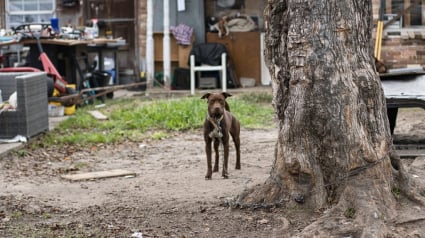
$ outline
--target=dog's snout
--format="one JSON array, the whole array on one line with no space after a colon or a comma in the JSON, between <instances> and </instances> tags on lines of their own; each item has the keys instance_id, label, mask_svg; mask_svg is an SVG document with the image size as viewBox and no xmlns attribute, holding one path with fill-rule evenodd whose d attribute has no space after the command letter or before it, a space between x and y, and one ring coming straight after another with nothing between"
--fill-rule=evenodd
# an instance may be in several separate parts
<instances>
[{"instance_id":1,"label":"dog's snout","mask_svg":"<svg viewBox=\"0 0 425 238\"><path fill-rule=\"evenodd\" d=\"M213 109L215 110L219 110L223 107L218 103L215 103L217 104L214 104Z\"/></svg>"},{"instance_id":2,"label":"dog's snout","mask_svg":"<svg viewBox=\"0 0 425 238\"><path fill-rule=\"evenodd\" d=\"M223 104L222 106L220 102L214 102L211 106L211 113L212 113L216 115L221 115L223 112Z\"/></svg>"},{"instance_id":3,"label":"dog's snout","mask_svg":"<svg viewBox=\"0 0 425 238\"><path fill-rule=\"evenodd\" d=\"M214 114L218 114L222 113L222 111L220 107L214 107L213 110Z\"/></svg>"}]
</instances>

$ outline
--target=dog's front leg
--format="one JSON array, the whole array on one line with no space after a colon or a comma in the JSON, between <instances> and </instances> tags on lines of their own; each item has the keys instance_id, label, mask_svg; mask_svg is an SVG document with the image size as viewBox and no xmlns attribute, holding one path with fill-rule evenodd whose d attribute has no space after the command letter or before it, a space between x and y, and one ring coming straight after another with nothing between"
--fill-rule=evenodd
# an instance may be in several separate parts
<instances>
[{"instance_id":1,"label":"dog's front leg","mask_svg":"<svg viewBox=\"0 0 425 238\"><path fill-rule=\"evenodd\" d=\"M228 178L228 166L229 148L229 140L227 137L224 141L223 139L224 156L223 165L222 173L222 177L226 179Z\"/></svg>"},{"instance_id":2,"label":"dog's front leg","mask_svg":"<svg viewBox=\"0 0 425 238\"><path fill-rule=\"evenodd\" d=\"M207 173L205 177L207 180L211 179L212 171L212 167L211 148L211 139L207 139L209 140L206 140L206 147L205 147L207 158Z\"/></svg>"},{"instance_id":3,"label":"dog's front leg","mask_svg":"<svg viewBox=\"0 0 425 238\"><path fill-rule=\"evenodd\" d=\"M219 170L219 147L220 141L218 139L214 139L214 145L215 157L215 161L214 165L213 172L218 172Z\"/></svg>"}]
</instances>

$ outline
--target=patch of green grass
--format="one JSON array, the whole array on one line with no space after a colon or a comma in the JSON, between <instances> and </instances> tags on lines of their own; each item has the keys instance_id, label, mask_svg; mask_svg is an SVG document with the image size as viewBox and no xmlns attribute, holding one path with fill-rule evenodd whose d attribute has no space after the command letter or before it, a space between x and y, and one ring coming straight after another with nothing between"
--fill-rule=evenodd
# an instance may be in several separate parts
<instances>
[{"instance_id":1,"label":"patch of green grass","mask_svg":"<svg viewBox=\"0 0 425 238\"><path fill-rule=\"evenodd\" d=\"M89 168L90 166L88 163L84 162L79 162L74 165L75 169L79 170L85 168Z\"/></svg>"},{"instance_id":2,"label":"patch of green grass","mask_svg":"<svg viewBox=\"0 0 425 238\"><path fill-rule=\"evenodd\" d=\"M109 101L107 107L95 109L107 116L109 120L97 120L86 111L94 110L94 106L88 106L78 109L74 115L66 120L60 123L57 128L46 135L41 146L68 144L83 145L102 143L108 144L113 143L118 143L125 140L136 141L140 141L147 138L146 131L151 130L155 131L150 138L157 139L161 139L168 136L167 131L181 131L197 129L201 128L206 114L207 105L205 100L193 97L175 99L160 99L153 101L146 101L131 99L117 99ZM239 120L243 128L268 128L274 126L274 113L271 103L271 94L263 93L250 93L228 98L228 102L232 112Z\"/></svg>"},{"instance_id":3,"label":"patch of green grass","mask_svg":"<svg viewBox=\"0 0 425 238\"><path fill-rule=\"evenodd\" d=\"M392 189L392 192L396 199L399 199L401 195L401 191L400 187L396 186L395 185Z\"/></svg>"},{"instance_id":4,"label":"patch of green grass","mask_svg":"<svg viewBox=\"0 0 425 238\"><path fill-rule=\"evenodd\" d=\"M25 150L21 149L19 150L17 150L16 153L19 157L23 157L29 153Z\"/></svg>"},{"instance_id":5,"label":"patch of green grass","mask_svg":"<svg viewBox=\"0 0 425 238\"><path fill-rule=\"evenodd\" d=\"M228 99L231 112L238 118L240 122L242 127L254 129L255 128L269 128L275 125L273 119L274 118L274 114L271 104L267 105L255 103L241 99Z\"/></svg>"},{"instance_id":6,"label":"patch of green grass","mask_svg":"<svg viewBox=\"0 0 425 238\"><path fill-rule=\"evenodd\" d=\"M23 216L23 212L21 211L14 211L11 213L11 217L14 219L21 219Z\"/></svg>"},{"instance_id":7,"label":"patch of green grass","mask_svg":"<svg viewBox=\"0 0 425 238\"><path fill-rule=\"evenodd\" d=\"M356 212L355 208L351 207L350 207L346 209L344 213L344 216L347 218L354 218L354 216Z\"/></svg>"},{"instance_id":8,"label":"patch of green grass","mask_svg":"<svg viewBox=\"0 0 425 238\"><path fill-rule=\"evenodd\" d=\"M52 218L52 215L51 214L47 212L43 212L41 215L42 218L44 219L48 219Z\"/></svg>"},{"instance_id":9,"label":"patch of green grass","mask_svg":"<svg viewBox=\"0 0 425 238\"><path fill-rule=\"evenodd\" d=\"M159 132L154 132L152 136L150 137L156 140L160 140L165 138L169 136L169 134L165 132L161 131L157 131Z\"/></svg>"},{"instance_id":10,"label":"patch of green grass","mask_svg":"<svg viewBox=\"0 0 425 238\"><path fill-rule=\"evenodd\" d=\"M245 93L238 96L240 99L248 103L261 103L270 104L272 101L273 97L271 93L267 92L252 92L250 93Z\"/></svg>"}]
</instances>

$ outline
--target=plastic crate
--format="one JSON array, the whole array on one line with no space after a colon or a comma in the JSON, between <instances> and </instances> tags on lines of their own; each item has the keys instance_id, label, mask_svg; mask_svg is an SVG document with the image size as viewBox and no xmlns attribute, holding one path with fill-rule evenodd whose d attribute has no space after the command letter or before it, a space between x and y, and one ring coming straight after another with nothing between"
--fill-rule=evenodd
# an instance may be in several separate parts
<instances>
[{"instance_id":1,"label":"plastic crate","mask_svg":"<svg viewBox=\"0 0 425 238\"><path fill-rule=\"evenodd\" d=\"M48 130L48 109L47 86L47 76L45 72L34 72L28 73L18 72L12 73L0 73L0 88L2 91L2 97L3 101L7 101L12 93L17 92L17 106L16 110L3 111L0 115L0 138L12 138L18 135L24 136L28 138L40 133Z\"/></svg>"}]
</instances>

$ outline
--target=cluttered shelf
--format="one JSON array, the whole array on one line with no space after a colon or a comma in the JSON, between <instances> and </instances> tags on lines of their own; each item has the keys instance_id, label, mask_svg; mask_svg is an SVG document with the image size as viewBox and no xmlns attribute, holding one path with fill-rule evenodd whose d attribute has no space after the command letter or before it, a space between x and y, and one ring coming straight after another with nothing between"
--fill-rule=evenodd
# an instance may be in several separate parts
<instances>
[{"instance_id":1,"label":"cluttered shelf","mask_svg":"<svg viewBox=\"0 0 425 238\"><path fill-rule=\"evenodd\" d=\"M42 44L50 44L67 46L80 45L86 45L90 46L92 45L97 46L95 45L120 46L124 46L125 44L125 40L119 39L118 39L96 38L98 39L84 40L60 39L41 39L40 42ZM35 39L30 39L22 41L22 44L32 44L37 43Z\"/></svg>"},{"instance_id":2,"label":"cluttered shelf","mask_svg":"<svg viewBox=\"0 0 425 238\"><path fill-rule=\"evenodd\" d=\"M59 72L61 74L66 78L69 83L74 83L80 86L82 72L79 72L88 66L78 66L79 57L80 59L83 54L86 58L89 53L96 53L98 56L98 66L99 70L104 70L104 54L112 52L114 60L117 60L117 51L126 46L126 41L120 38L114 39L103 38L87 39L71 39L49 38L42 38L38 40L42 47L42 50L47 53L48 56ZM27 66L35 67L42 70L43 67L38 59L41 52L39 50L38 43L36 38L25 38L18 40L0 41L0 46L22 45L29 46L30 48L27 58ZM116 82L118 82L118 74L116 74ZM117 63L115 71L118 71Z\"/></svg>"},{"instance_id":3,"label":"cluttered shelf","mask_svg":"<svg viewBox=\"0 0 425 238\"><path fill-rule=\"evenodd\" d=\"M115 39L101 38L87 40L71 39L66 39L46 38L42 38L44 39L40 39L40 43L43 44L60 45L64 46L85 45L100 45L121 46L125 46L126 44L125 40L124 40L120 38ZM0 47L5 46L7 46L15 44L36 44L38 40L34 39L29 39L17 40L10 38L11 39L7 38L2 41L0 38Z\"/></svg>"}]
</instances>

